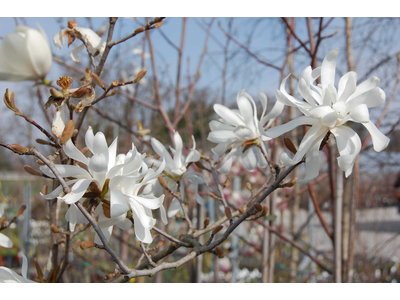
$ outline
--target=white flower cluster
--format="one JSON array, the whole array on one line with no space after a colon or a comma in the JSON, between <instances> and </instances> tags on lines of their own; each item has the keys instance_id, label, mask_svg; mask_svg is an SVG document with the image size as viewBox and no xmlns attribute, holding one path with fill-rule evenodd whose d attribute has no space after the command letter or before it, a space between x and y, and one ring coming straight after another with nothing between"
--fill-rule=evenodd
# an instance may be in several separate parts
<instances>
[{"instance_id":1,"label":"white flower cluster","mask_svg":"<svg viewBox=\"0 0 400 300\"><path fill-rule=\"evenodd\" d=\"M75 224L87 222L74 204L84 198L86 193L91 192L101 199L106 205L96 207L96 213L99 217L99 225L107 238L111 235L113 225L117 225L122 229L129 229L132 224L126 217L129 210L134 221L136 237L142 242L151 243L152 239L150 232L156 221L152 215L152 210L160 209L164 222L166 222L165 211L163 205L164 195L156 197L146 185L152 186L165 167L165 161L161 162L157 170L149 168L144 161L145 154L139 154L134 145L126 155L122 154L116 155L117 145L117 138L108 148L105 135L101 131L94 135L90 126L85 136L86 146L93 155L89 159L69 140L63 147L65 154L77 162L77 165L55 165L62 178L75 178L66 182L72 188L68 194L64 194L61 185L50 193L42 196L46 199L53 199L57 197L67 204L71 204L66 216L70 224L70 229L74 230ZM47 166L42 166L41 171L49 177L55 178L55 176ZM85 169L79 165L86 165ZM98 236L95 241L99 242Z\"/></svg>"},{"instance_id":2,"label":"white flower cluster","mask_svg":"<svg viewBox=\"0 0 400 300\"><path fill-rule=\"evenodd\" d=\"M320 164L319 159L319 152L321 144L328 133L334 134L339 152L338 163L347 178L351 173L357 156L361 149L361 142L359 136L349 127L345 125L348 121L362 124L371 134L374 150L378 152L384 150L389 143L389 139L379 131L369 118L369 108L383 104L385 100L385 93L378 87L379 79L373 76L357 86L357 73L349 72L342 76L336 90L335 83L336 63L339 52L337 48L327 54L321 66L313 70L308 66L299 76L298 91L305 101L296 99L285 90L285 84L290 75L283 80L280 87L276 92L277 101L270 113L265 116L266 108L266 97L260 94L263 110L261 120L257 119L256 107L252 98L243 90L238 93L237 101L239 110L231 110L219 104L214 104L214 109L221 119L210 123L211 132L208 138L211 142L220 143L212 151L220 156L231 147L233 147L222 162L219 170L226 173L230 170L234 156L241 157L243 164L247 170L252 171L258 166L265 167L265 160L260 154L259 147L247 148L243 147L257 140L264 150L263 142L278 137L302 124L311 126L301 142L294 157L290 158L287 153L282 153L280 160L283 165L290 166L297 164L305 157L306 177L296 181L300 183L307 183L318 176ZM280 126L269 128L274 119L282 112L284 105L296 107L305 115ZM315 85L314 83L319 78L322 83Z\"/></svg>"}]
</instances>

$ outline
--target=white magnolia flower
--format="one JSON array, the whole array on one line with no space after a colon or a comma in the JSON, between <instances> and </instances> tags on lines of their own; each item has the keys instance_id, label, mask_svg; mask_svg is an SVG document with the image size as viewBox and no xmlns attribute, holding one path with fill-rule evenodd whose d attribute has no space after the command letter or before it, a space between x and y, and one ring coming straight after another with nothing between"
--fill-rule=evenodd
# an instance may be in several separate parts
<instances>
[{"instance_id":1,"label":"white magnolia flower","mask_svg":"<svg viewBox=\"0 0 400 300\"><path fill-rule=\"evenodd\" d=\"M243 144L247 142L251 144L259 144L266 154L264 142L271 138L261 135L259 128L265 124L268 128L275 119L282 111L284 106L281 102L277 101L270 112L266 115L268 97L262 92L259 96L263 109L260 120L258 119L256 105L252 97L243 89L237 95L238 110L232 110L220 104L214 104L214 111L221 117L218 121L214 120L210 122L210 127L211 131L207 140L219 144L211 150L216 154L221 156L233 145L232 149L227 155L221 163L218 170L222 173L228 173L231 168L234 156L241 157L244 167L249 171L254 171L257 166L263 168L267 166L267 162L258 147L249 147Z\"/></svg>"},{"instance_id":2,"label":"white magnolia flower","mask_svg":"<svg viewBox=\"0 0 400 300\"><path fill-rule=\"evenodd\" d=\"M106 42L101 38L92 30L88 28L76 27L76 22L72 22L68 21L68 28L64 29L57 33L53 37L53 41L57 49L60 50L63 46L68 35L68 46L72 43L77 35L81 37L85 42L88 46L91 52L94 57L100 57L99 54L103 54L104 50L105 50ZM80 58L77 54L85 49L85 45L83 44L71 50L70 55L74 62L79 62Z\"/></svg>"},{"instance_id":3,"label":"white magnolia flower","mask_svg":"<svg viewBox=\"0 0 400 300\"><path fill-rule=\"evenodd\" d=\"M308 125L312 126L307 132L302 141L296 154L291 158L285 153L281 154L281 163L287 166L296 164L306 155L306 177L302 180L298 180L299 183L306 183L317 177L319 173L319 150L321 143L329 131L335 136L339 152L338 162L339 166L345 173L346 177L351 174L355 160L361 149L361 142L359 136L349 127L344 124L349 121L363 124L371 134L374 150L379 152L386 148L389 142L388 138L380 132L369 118L368 108L383 104L385 100L385 92L378 87L379 79L373 76L357 86L357 73L349 72L340 78L338 88L334 87L336 62L339 52L337 48L328 53L322 62L322 66L313 70L309 66L302 72L299 78L298 91L305 101L299 100L288 94L285 89L285 84L289 76L282 81L280 88L276 93L278 100L287 105L297 107L304 115L285 124L268 130L264 133L270 137L275 138L301 125ZM312 84L319 76L322 82L317 85Z\"/></svg>"},{"instance_id":4,"label":"white magnolia flower","mask_svg":"<svg viewBox=\"0 0 400 300\"><path fill-rule=\"evenodd\" d=\"M196 145L194 137L192 135L193 146L186 158L182 155L183 144L182 139L179 133L175 131L174 136L175 150L170 146L171 155L164 146L156 139L152 137L151 142L154 151L165 161L165 167L163 177L170 189L175 192L179 189L181 199L184 199L185 191L184 180L187 180L192 183L195 196L198 203L203 205L204 201L198 193L198 185L206 183L206 182L202 175L193 171L187 171L188 165L200 160L200 153L195 149ZM168 217L174 216L181 208L180 204L178 199L174 197L168 211ZM158 181L154 182L156 194L161 194L163 190ZM162 163L158 160L148 159L149 163L158 166Z\"/></svg>"},{"instance_id":5,"label":"white magnolia flower","mask_svg":"<svg viewBox=\"0 0 400 300\"><path fill-rule=\"evenodd\" d=\"M43 79L50 70L52 63L52 55L50 46L46 35L43 29L37 24L39 30L33 29L26 26L17 26L14 32L7 34L2 41L0 48L0 80L12 81L33 80Z\"/></svg>"},{"instance_id":6,"label":"white magnolia flower","mask_svg":"<svg viewBox=\"0 0 400 300\"><path fill-rule=\"evenodd\" d=\"M30 280L27 278L28 264L27 258L23 255L22 256L22 265L21 270L22 276L16 273L10 269L5 267L0 267L0 283L35 283L34 281Z\"/></svg>"},{"instance_id":7,"label":"white magnolia flower","mask_svg":"<svg viewBox=\"0 0 400 300\"><path fill-rule=\"evenodd\" d=\"M96 213L100 215L99 224L107 238L111 237L112 225L117 225L122 229L127 229L131 226L130 222L126 217L128 210L132 210L132 215L135 222L135 233L139 240L150 244L151 240L150 230L155 224L151 211L159 208L163 209L164 194L160 197L153 197L146 195L138 195L142 188L161 173L165 164L161 164L157 171L149 170L147 166L143 161L145 154L139 154L133 144L131 149L126 155L122 154L116 156L117 138L108 148L104 133L98 132L95 136L90 126L85 136L86 147L94 154L90 159L81 153L70 139L63 147L65 154L76 161L87 166L88 171L78 165L55 165L61 176L75 178L66 182L68 185L72 185L71 191L64 195L61 185L48 195L41 195L46 199L52 199L57 197L68 204L73 204L80 200L87 191L108 191L103 197L109 202L109 214L102 215L100 211ZM82 217L76 205L71 205L65 218L70 222L70 227L73 231L76 224L82 222ZM50 177L56 178L47 166L41 166L41 171ZM96 188L91 185L95 184Z\"/></svg>"}]
</instances>

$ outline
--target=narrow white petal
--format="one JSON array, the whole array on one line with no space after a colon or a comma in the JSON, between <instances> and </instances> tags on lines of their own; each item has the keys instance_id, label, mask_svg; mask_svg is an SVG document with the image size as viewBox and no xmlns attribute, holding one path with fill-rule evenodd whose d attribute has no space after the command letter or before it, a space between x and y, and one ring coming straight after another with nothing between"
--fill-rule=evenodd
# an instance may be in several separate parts
<instances>
[{"instance_id":1,"label":"narrow white petal","mask_svg":"<svg viewBox=\"0 0 400 300\"><path fill-rule=\"evenodd\" d=\"M70 30L68 29L64 29L59 32L58 32L53 36L53 40L55 47L56 45L57 50L60 50L65 42L67 34Z\"/></svg>"},{"instance_id":2,"label":"narrow white petal","mask_svg":"<svg viewBox=\"0 0 400 300\"><path fill-rule=\"evenodd\" d=\"M91 175L84 169L78 166L56 164L55 166L58 171L62 177L66 178L67 177L74 177L80 179L86 178L87 179L91 178ZM38 168L45 174L50 177L55 178L55 176L51 170L46 166L42 166Z\"/></svg>"},{"instance_id":3,"label":"narrow white petal","mask_svg":"<svg viewBox=\"0 0 400 300\"><path fill-rule=\"evenodd\" d=\"M23 254L21 255L22 257L21 274L23 278L27 278L28 272L28 261L27 257Z\"/></svg>"},{"instance_id":4,"label":"narrow white petal","mask_svg":"<svg viewBox=\"0 0 400 300\"><path fill-rule=\"evenodd\" d=\"M372 121L367 122L369 123L362 123L360 124L364 125L369 132L371 136L374 150L378 152L384 150L387 146L390 140L390 139L383 134L375 125Z\"/></svg>"},{"instance_id":5,"label":"narrow white petal","mask_svg":"<svg viewBox=\"0 0 400 300\"><path fill-rule=\"evenodd\" d=\"M350 113L349 115L351 120L358 123L365 123L369 122L369 112L368 108L366 104L361 104L353 109Z\"/></svg>"},{"instance_id":6,"label":"narrow white petal","mask_svg":"<svg viewBox=\"0 0 400 300\"><path fill-rule=\"evenodd\" d=\"M361 149L361 142L359 136L349 127L345 126L341 126L335 128L331 131L335 136L340 156L338 158L338 164L341 169L345 172L345 176L348 177L352 172L353 166L355 162L356 158L359 153Z\"/></svg>"},{"instance_id":7,"label":"narrow white petal","mask_svg":"<svg viewBox=\"0 0 400 300\"><path fill-rule=\"evenodd\" d=\"M357 74L354 72L349 72L344 75L344 77L343 75L339 81L338 88L338 101L344 102L345 101L352 95L353 95L356 90Z\"/></svg>"},{"instance_id":8,"label":"narrow white petal","mask_svg":"<svg viewBox=\"0 0 400 300\"><path fill-rule=\"evenodd\" d=\"M262 111L261 118L263 118L267 110L268 99L266 94L262 92L259 93L259 98L262 105L263 110Z\"/></svg>"},{"instance_id":9,"label":"narrow white petal","mask_svg":"<svg viewBox=\"0 0 400 300\"><path fill-rule=\"evenodd\" d=\"M75 48L70 52L70 56L74 62L78 63L79 61L80 63L80 56L79 58L78 53L80 53L84 48L85 47L84 44L81 45Z\"/></svg>"},{"instance_id":10,"label":"narrow white petal","mask_svg":"<svg viewBox=\"0 0 400 300\"><path fill-rule=\"evenodd\" d=\"M93 180L87 179L81 179L76 182L71 189L69 193L59 198L62 200L67 204L72 204L80 200L85 193L88 187Z\"/></svg>"},{"instance_id":11,"label":"narrow white petal","mask_svg":"<svg viewBox=\"0 0 400 300\"><path fill-rule=\"evenodd\" d=\"M0 245L1 247L10 248L13 246L13 242L8 237L1 233L0 234Z\"/></svg>"},{"instance_id":12,"label":"narrow white petal","mask_svg":"<svg viewBox=\"0 0 400 300\"><path fill-rule=\"evenodd\" d=\"M168 212L168 218L171 218L175 216L181 209L180 203L178 199L174 197L169 207Z\"/></svg>"},{"instance_id":13,"label":"narrow white petal","mask_svg":"<svg viewBox=\"0 0 400 300\"><path fill-rule=\"evenodd\" d=\"M174 164L175 168L179 168L182 166L181 155L182 155L183 143L182 139L179 133L180 132L175 131L174 136L175 149L174 158Z\"/></svg>"},{"instance_id":14,"label":"narrow white petal","mask_svg":"<svg viewBox=\"0 0 400 300\"><path fill-rule=\"evenodd\" d=\"M320 144L322 140L316 140L312 145L306 155L306 160L305 164L306 168L306 175L303 179L299 179L298 178L297 183L302 184L307 183L314 179L318 176L319 172L319 168L320 164L319 159L319 150Z\"/></svg>"},{"instance_id":15,"label":"narrow white petal","mask_svg":"<svg viewBox=\"0 0 400 300\"><path fill-rule=\"evenodd\" d=\"M174 162L173 161L171 156L166 149L157 139L153 138L151 138L151 144L154 151L161 157L163 157L168 165L173 165Z\"/></svg>"},{"instance_id":16,"label":"narrow white petal","mask_svg":"<svg viewBox=\"0 0 400 300\"><path fill-rule=\"evenodd\" d=\"M253 130L255 129L254 118L255 117L257 117L256 114L255 104L254 101L250 95L243 89L238 92L237 97L237 102L240 113L247 127Z\"/></svg>"},{"instance_id":17,"label":"narrow white petal","mask_svg":"<svg viewBox=\"0 0 400 300\"><path fill-rule=\"evenodd\" d=\"M251 172L255 170L257 166L257 160L253 147L252 147L245 151L241 157L242 157L242 162L247 171ZM240 149L239 151L241 151Z\"/></svg>"},{"instance_id":18,"label":"narrow white petal","mask_svg":"<svg viewBox=\"0 0 400 300\"><path fill-rule=\"evenodd\" d=\"M234 126L245 125L244 121L234 112L226 107L222 105L218 104L214 104L214 106L213 106L216 113L228 124L230 124Z\"/></svg>"},{"instance_id":19,"label":"narrow white petal","mask_svg":"<svg viewBox=\"0 0 400 300\"><path fill-rule=\"evenodd\" d=\"M321 84L325 86L327 86L330 84L334 85L335 81L335 72L336 64L339 53L339 49L335 49L331 50L326 56L323 61L321 67Z\"/></svg>"},{"instance_id":20,"label":"narrow white petal","mask_svg":"<svg viewBox=\"0 0 400 300\"><path fill-rule=\"evenodd\" d=\"M262 134L265 134L267 137L274 138L278 137L289 131L294 129L295 128L302 125L313 125L320 122L319 121L316 117L311 117L301 116L285 124L277 126L267 130Z\"/></svg>"},{"instance_id":21,"label":"narrow white petal","mask_svg":"<svg viewBox=\"0 0 400 300\"><path fill-rule=\"evenodd\" d=\"M228 141L237 139L237 135L232 131L226 131L222 130L220 131L216 131L210 132L207 139L211 142L218 143L223 143ZM243 127L245 126L243 125L242 125Z\"/></svg>"},{"instance_id":22,"label":"narrow white petal","mask_svg":"<svg viewBox=\"0 0 400 300\"><path fill-rule=\"evenodd\" d=\"M109 147L108 150L109 153L108 166L107 170L109 170L113 167L115 166L116 160L117 144L118 138L117 136Z\"/></svg>"},{"instance_id":23,"label":"narrow white petal","mask_svg":"<svg viewBox=\"0 0 400 300\"><path fill-rule=\"evenodd\" d=\"M160 212L161 219L164 224L167 225L168 223L168 221L166 211L164 207L164 205L161 205L159 210Z\"/></svg>"},{"instance_id":24,"label":"narrow white petal","mask_svg":"<svg viewBox=\"0 0 400 300\"><path fill-rule=\"evenodd\" d=\"M85 141L86 145L91 152L94 153L95 153L93 145L94 140L94 136L92 127L89 126L89 127L85 135Z\"/></svg>"},{"instance_id":25,"label":"narrow white petal","mask_svg":"<svg viewBox=\"0 0 400 300\"><path fill-rule=\"evenodd\" d=\"M369 91L379 86L380 80L378 77L374 76L372 76L360 84L356 87L356 91L349 97L348 101L349 101L359 96L364 93Z\"/></svg>"},{"instance_id":26,"label":"narrow white petal","mask_svg":"<svg viewBox=\"0 0 400 300\"><path fill-rule=\"evenodd\" d=\"M312 126L307 132L303 138L299 146L298 150L293 159L295 162L299 162L308 152L313 145L319 141L318 147L325 136L329 130L329 128L322 126L319 124Z\"/></svg>"},{"instance_id":27,"label":"narrow white petal","mask_svg":"<svg viewBox=\"0 0 400 300\"><path fill-rule=\"evenodd\" d=\"M63 150L67 156L75 160L83 163L86 165L90 164L89 163L89 159L85 156L77 148L70 139L69 139L65 145L63 146Z\"/></svg>"},{"instance_id":28,"label":"narrow white petal","mask_svg":"<svg viewBox=\"0 0 400 300\"><path fill-rule=\"evenodd\" d=\"M196 162L200 160L200 153L196 150L195 149L191 149L191 150L185 161L185 164L187 164L191 162Z\"/></svg>"},{"instance_id":29,"label":"narrow white petal","mask_svg":"<svg viewBox=\"0 0 400 300\"><path fill-rule=\"evenodd\" d=\"M366 104L369 108L378 106L384 103L385 101L386 96L384 91L378 87L376 87L352 99L347 101L346 106L349 112L350 111L354 109L354 107L355 107L361 104Z\"/></svg>"},{"instance_id":30,"label":"narrow white petal","mask_svg":"<svg viewBox=\"0 0 400 300\"><path fill-rule=\"evenodd\" d=\"M110 192L110 214L111 218L112 218L116 217L128 211L129 207L126 199L122 192L118 190L111 189Z\"/></svg>"}]
</instances>

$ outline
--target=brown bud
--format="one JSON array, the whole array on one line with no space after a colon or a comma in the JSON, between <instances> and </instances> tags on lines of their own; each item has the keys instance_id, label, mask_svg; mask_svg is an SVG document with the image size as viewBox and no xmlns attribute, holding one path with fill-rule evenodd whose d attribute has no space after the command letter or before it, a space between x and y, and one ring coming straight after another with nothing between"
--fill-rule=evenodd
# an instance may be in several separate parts
<instances>
[{"instance_id":1,"label":"brown bud","mask_svg":"<svg viewBox=\"0 0 400 300\"><path fill-rule=\"evenodd\" d=\"M46 195L48 190L47 185L44 185L42 189L42 194L45 195Z\"/></svg>"},{"instance_id":2,"label":"brown bud","mask_svg":"<svg viewBox=\"0 0 400 300\"><path fill-rule=\"evenodd\" d=\"M97 84L102 88L104 89L105 87L102 81L96 74L92 73L91 75L96 84Z\"/></svg>"},{"instance_id":3,"label":"brown bud","mask_svg":"<svg viewBox=\"0 0 400 300\"><path fill-rule=\"evenodd\" d=\"M216 253L219 258L223 258L224 257L224 253L222 249L220 247L216 247L215 250Z\"/></svg>"},{"instance_id":4,"label":"brown bud","mask_svg":"<svg viewBox=\"0 0 400 300\"><path fill-rule=\"evenodd\" d=\"M57 99L58 98L64 98L64 97L63 93L54 88L50 88L49 91L52 96Z\"/></svg>"},{"instance_id":5,"label":"brown bud","mask_svg":"<svg viewBox=\"0 0 400 300\"><path fill-rule=\"evenodd\" d=\"M154 24L153 28L158 28L162 26L163 22L163 20L160 21Z\"/></svg>"},{"instance_id":6,"label":"brown bud","mask_svg":"<svg viewBox=\"0 0 400 300\"><path fill-rule=\"evenodd\" d=\"M144 69L140 71L137 76L133 82L133 83L137 83L138 82L144 77L147 72L147 71L148 70Z\"/></svg>"},{"instance_id":7,"label":"brown bud","mask_svg":"<svg viewBox=\"0 0 400 300\"><path fill-rule=\"evenodd\" d=\"M261 204L257 203L255 203L254 206L255 209L259 212L263 210L263 208Z\"/></svg>"},{"instance_id":8,"label":"brown bud","mask_svg":"<svg viewBox=\"0 0 400 300\"><path fill-rule=\"evenodd\" d=\"M160 183L163 188L168 188L167 185L167 184L163 177L160 175L158 178L158 179Z\"/></svg>"},{"instance_id":9,"label":"brown bud","mask_svg":"<svg viewBox=\"0 0 400 300\"><path fill-rule=\"evenodd\" d=\"M112 86L114 86L114 87L118 86L119 82L116 78L115 80L112 81Z\"/></svg>"},{"instance_id":10,"label":"brown bud","mask_svg":"<svg viewBox=\"0 0 400 300\"><path fill-rule=\"evenodd\" d=\"M140 33L145 31L145 28L143 27L139 27L141 28L137 28L134 32L136 34Z\"/></svg>"},{"instance_id":11,"label":"brown bud","mask_svg":"<svg viewBox=\"0 0 400 300\"><path fill-rule=\"evenodd\" d=\"M225 214L228 219L232 219L232 215L231 211L229 207L225 207Z\"/></svg>"},{"instance_id":12,"label":"brown bud","mask_svg":"<svg viewBox=\"0 0 400 300\"><path fill-rule=\"evenodd\" d=\"M246 184L246 188L250 191L252 191L252 187L250 182L249 182L247 183Z\"/></svg>"},{"instance_id":13,"label":"brown bud","mask_svg":"<svg viewBox=\"0 0 400 300\"><path fill-rule=\"evenodd\" d=\"M45 140L41 139L36 139L36 141L38 144L47 145L49 144L49 142Z\"/></svg>"},{"instance_id":14,"label":"brown bud","mask_svg":"<svg viewBox=\"0 0 400 300\"><path fill-rule=\"evenodd\" d=\"M221 225L217 226L212 232L213 236L214 235L219 232L219 231L223 229L223 226Z\"/></svg>"},{"instance_id":15,"label":"brown bud","mask_svg":"<svg viewBox=\"0 0 400 300\"><path fill-rule=\"evenodd\" d=\"M16 215L17 218L19 216L25 211L26 207L25 205L22 205L18 211Z\"/></svg>"},{"instance_id":16,"label":"brown bud","mask_svg":"<svg viewBox=\"0 0 400 300\"><path fill-rule=\"evenodd\" d=\"M43 161L39 159L35 161L37 162L36 163L41 166L44 166L45 165Z\"/></svg>"},{"instance_id":17,"label":"brown bud","mask_svg":"<svg viewBox=\"0 0 400 300\"><path fill-rule=\"evenodd\" d=\"M88 249L86 248L91 248L95 246L95 243L94 242L84 241L80 243L80 248L83 250Z\"/></svg>"},{"instance_id":18,"label":"brown bud","mask_svg":"<svg viewBox=\"0 0 400 300\"><path fill-rule=\"evenodd\" d=\"M58 228L53 224L51 226L51 231L54 233L59 233L60 232Z\"/></svg>"},{"instance_id":19,"label":"brown bud","mask_svg":"<svg viewBox=\"0 0 400 300\"><path fill-rule=\"evenodd\" d=\"M285 137L284 139L284 143L287 149L293 153L294 154L298 153L296 148L290 139Z\"/></svg>"},{"instance_id":20,"label":"brown bud","mask_svg":"<svg viewBox=\"0 0 400 300\"><path fill-rule=\"evenodd\" d=\"M230 183L230 179L228 177L225 181L223 186L226 187L228 187Z\"/></svg>"},{"instance_id":21,"label":"brown bud","mask_svg":"<svg viewBox=\"0 0 400 300\"><path fill-rule=\"evenodd\" d=\"M161 247L165 242L164 240L160 240L158 244L157 244L155 248L157 249Z\"/></svg>"},{"instance_id":22,"label":"brown bud","mask_svg":"<svg viewBox=\"0 0 400 300\"><path fill-rule=\"evenodd\" d=\"M108 95L107 93L107 97L109 97L113 96L118 93L118 89L116 88L114 88Z\"/></svg>"},{"instance_id":23,"label":"brown bud","mask_svg":"<svg viewBox=\"0 0 400 300\"><path fill-rule=\"evenodd\" d=\"M28 165L26 165L22 168L24 168L25 172L34 176L41 176L43 175L39 172L35 170L30 166Z\"/></svg>"},{"instance_id":24,"label":"brown bud","mask_svg":"<svg viewBox=\"0 0 400 300\"><path fill-rule=\"evenodd\" d=\"M238 209L241 214L244 214L245 212L245 210L241 207Z\"/></svg>"},{"instance_id":25,"label":"brown bud","mask_svg":"<svg viewBox=\"0 0 400 300\"><path fill-rule=\"evenodd\" d=\"M78 129L74 129L72 135L72 137L76 136L78 133Z\"/></svg>"},{"instance_id":26,"label":"brown bud","mask_svg":"<svg viewBox=\"0 0 400 300\"><path fill-rule=\"evenodd\" d=\"M6 91L3 98L4 102L7 107L8 108L13 111L17 113L19 110L16 106L14 100L14 92L10 90L6 89Z\"/></svg>"},{"instance_id":27,"label":"brown bud","mask_svg":"<svg viewBox=\"0 0 400 300\"><path fill-rule=\"evenodd\" d=\"M11 146L16 152L20 153L24 153L28 152L28 149L17 144L12 144Z\"/></svg>"},{"instance_id":28,"label":"brown bud","mask_svg":"<svg viewBox=\"0 0 400 300\"><path fill-rule=\"evenodd\" d=\"M286 183L280 185L281 188L287 187L291 187L295 185L296 183L297 178L295 178L290 181Z\"/></svg>"},{"instance_id":29,"label":"brown bud","mask_svg":"<svg viewBox=\"0 0 400 300\"><path fill-rule=\"evenodd\" d=\"M1 217L0 220L0 227L2 227L6 221L6 218L5 217Z\"/></svg>"},{"instance_id":30,"label":"brown bud","mask_svg":"<svg viewBox=\"0 0 400 300\"><path fill-rule=\"evenodd\" d=\"M76 109L77 105L73 103L72 102L69 106L70 110L73 111Z\"/></svg>"},{"instance_id":31,"label":"brown bud","mask_svg":"<svg viewBox=\"0 0 400 300\"><path fill-rule=\"evenodd\" d=\"M210 222L210 218L208 217L207 218L206 217L204 221L204 225L205 229L209 224Z\"/></svg>"},{"instance_id":32,"label":"brown bud","mask_svg":"<svg viewBox=\"0 0 400 300\"><path fill-rule=\"evenodd\" d=\"M73 120L69 120L66 124L61 136L60 141L60 145L63 145L71 138L74 131L74 122Z\"/></svg>"},{"instance_id":33,"label":"brown bud","mask_svg":"<svg viewBox=\"0 0 400 300\"><path fill-rule=\"evenodd\" d=\"M261 217L263 217L267 215L268 213L268 207L267 206L263 206L263 210L261 214Z\"/></svg>"}]
</instances>

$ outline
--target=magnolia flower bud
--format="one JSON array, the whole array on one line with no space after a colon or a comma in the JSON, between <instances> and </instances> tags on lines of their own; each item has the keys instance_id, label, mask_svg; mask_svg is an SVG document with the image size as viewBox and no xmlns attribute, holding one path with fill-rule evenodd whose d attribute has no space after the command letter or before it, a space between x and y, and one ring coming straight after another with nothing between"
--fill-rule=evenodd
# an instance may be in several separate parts
<instances>
[{"instance_id":1,"label":"magnolia flower bud","mask_svg":"<svg viewBox=\"0 0 400 300\"><path fill-rule=\"evenodd\" d=\"M216 227L212 232L213 235L217 234L217 233L224 228L222 227L224 226L220 225Z\"/></svg>"},{"instance_id":2,"label":"magnolia flower bud","mask_svg":"<svg viewBox=\"0 0 400 300\"><path fill-rule=\"evenodd\" d=\"M23 167L26 173L27 172L29 174L36 176L41 176L43 175L39 172L35 170L30 166L28 165L26 165Z\"/></svg>"},{"instance_id":3,"label":"magnolia flower bud","mask_svg":"<svg viewBox=\"0 0 400 300\"><path fill-rule=\"evenodd\" d=\"M69 120L66 124L62 133L60 140L60 145L64 145L72 136L74 131L74 122L73 120Z\"/></svg>"},{"instance_id":4,"label":"magnolia flower bud","mask_svg":"<svg viewBox=\"0 0 400 300\"><path fill-rule=\"evenodd\" d=\"M229 207L225 207L225 214L228 219L232 219L232 216L231 211Z\"/></svg>"},{"instance_id":5,"label":"magnolia flower bud","mask_svg":"<svg viewBox=\"0 0 400 300\"><path fill-rule=\"evenodd\" d=\"M140 71L133 82L133 83L137 83L138 82L144 77L147 72L147 71L148 70L144 69Z\"/></svg>"},{"instance_id":6,"label":"magnolia flower bud","mask_svg":"<svg viewBox=\"0 0 400 300\"><path fill-rule=\"evenodd\" d=\"M210 218L208 217L207 218L206 217L204 221L204 225L205 229L209 224L210 222Z\"/></svg>"},{"instance_id":7,"label":"magnolia flower bud","mask_svg":"<svg viewBox=\"0 0 400 300\"><path fill-rule=\"evenodd\" d=\"M20 111L19 110L16 106L14 100L14 92L10 90L6 89L6 91L3 97L3 100L5 104L7 107L8 108L16 113Z\"/></svg>"},{"instance_id":8,"label":"magnolia flower bud","mask_svg":"<svg viewBox=\"0 0 400 300\"><path fill-rule=\"evenodd\" d=\"M0 48L0 80L12 81L35 80L44 78L50 70L52 62L52 56L51 49L44 31L38 23L37 25L39 30L33 29L26 26L16 26L15 31L6 35L2 41Z\"/></svg>"},{"instance_id":9,"label":"magnolia flower bud","mask_svg":"<svg viewBox=\"0 0 400 300\"><path fill-rule=\"evenodd\" d=\"M26 209L26 205L22 205L15 216L17 217L21 215L25 210Z\"/></svg>"},{"instance_id":10,"label":"magnolia flower bud","mask_svg":"<svg viewBox=\"0 0 400 300\"><path fill-rule=\"evenodd\" d=\"M259 212L263 210L263 208L259 203L255 203L254 206L255 209Z\"/></svg>"},{"instance_id":11,"label":"magnolia flower bud","mask_svg":"<svg viewBox=\"0 0 400 300\"><path fill-rule=\"evenodd\" d=\"M51 226L51 231L54 233L59 233L60 232L58 228L53 224Z\"/></svg>"},{"instance_id":12,"label":"magnolia flower bud","mask_svg":"<svg viewBox=\"0 0 400 300\"><path fill-rule=\"evenodd\" d=\"M95 243L94 242L84 241L80 243L80 248L83 250L88 249L86 248L91 248L95 246Z\"/></svg>"},{"instance_id":13,"label":"magnolia flower bud","mask_svg":"<svg viewBox=\"0 0 400 300\"><path fill-rule=\"evenodd\" d=\"M219 258L223 258L224 257L224 253L222 249L220 247L216 247L215 249L216 253Z\"/></svg>"},{"instance_id":14,"label":"magnolia flower bud","mask_svg":"<svg viewBox=\"0 0 400 300\"><path fill-rule=\"evenodd\" d=\"M17 144L12 144L11 146L15 151L20 153L24 153L28 152L28 149Z\"/></svg>"},{"instance_id":15,"label":"magnolia flower bud","mask_svg":"<svg viewBox=\"0 0 400 300\"><path fill-rule=\"evenodd\" d=\"M104 89L105 87L102 81L101 80L96 74L92 73L91 74L91 75L95 82L97 84L102 88Z\"/></svg>"}]
</instances>

